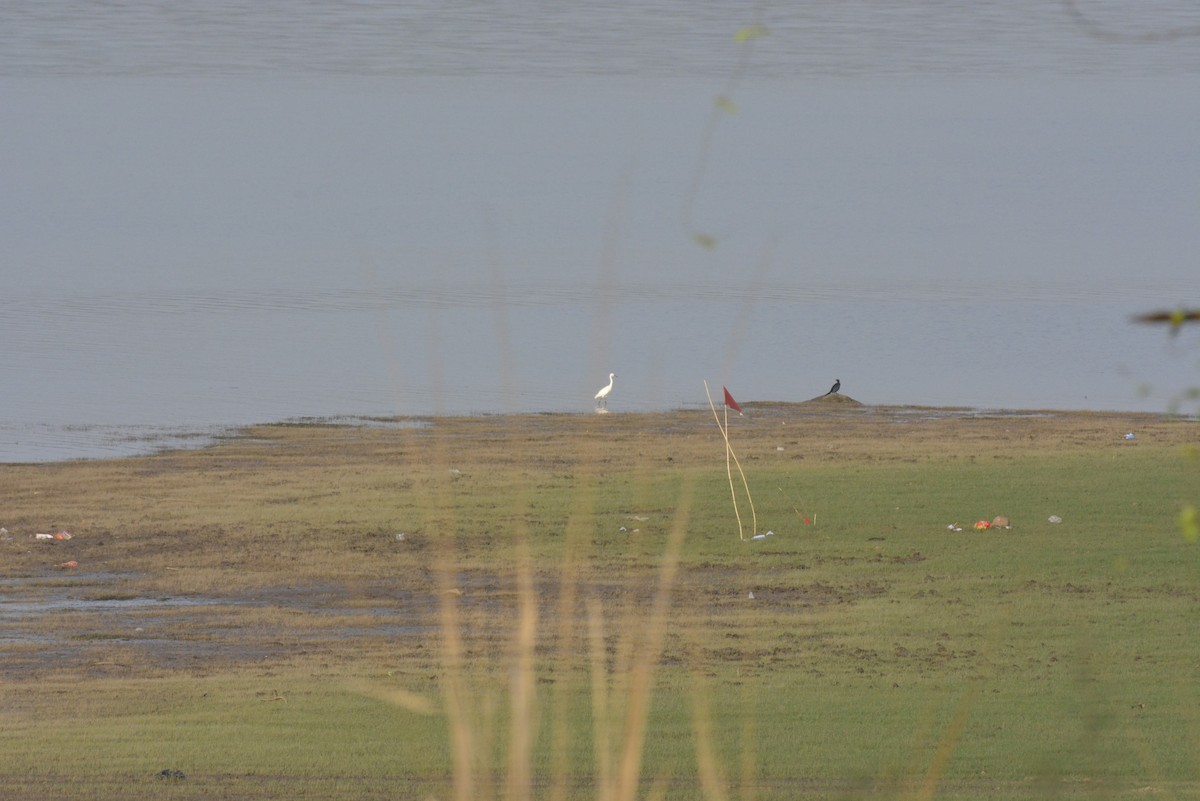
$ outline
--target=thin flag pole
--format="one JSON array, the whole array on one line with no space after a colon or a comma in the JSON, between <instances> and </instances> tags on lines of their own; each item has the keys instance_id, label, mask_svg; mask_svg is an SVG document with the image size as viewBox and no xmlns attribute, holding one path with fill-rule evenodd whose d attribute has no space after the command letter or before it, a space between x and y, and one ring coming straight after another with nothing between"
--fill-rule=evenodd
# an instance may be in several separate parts
<instances>
[{"instance_id":1,"label":"thin flag pole","mask_svg":"<svg viewBox=\"0 0 1200 801\"><path fill-rule=\"evenodd\" d=\"M744 540L744 529L737 501L730 461L737 467L743 484L752 513L752 528L753 534L757 534L757 521L755 509L747 480L740 462L732 448L728 432L728 405L724 403L725 417L724 425L716 410L706 379L704 384L708 400L716 422L725 442L727 460L727 472L735 514L738 522L739 534L739 540Z\"/></svg>"},{"instance_id":2,"label":"thin flag pole","mask_svg":"<svg viewBox=\"0 0 1200 801\"><path fill-rule=\"evenodd\" d=\"M732 478L731 465L732 448L729 441L728 432L728 406L723 404L724 424L722 427L719 420L718 424L721 429L726 447L726 459L727 475L731 491L734 509L738 524L739 534L739 540L744 540L743 527L737 502L735 489Z\"/></svg>"}]
</instances>

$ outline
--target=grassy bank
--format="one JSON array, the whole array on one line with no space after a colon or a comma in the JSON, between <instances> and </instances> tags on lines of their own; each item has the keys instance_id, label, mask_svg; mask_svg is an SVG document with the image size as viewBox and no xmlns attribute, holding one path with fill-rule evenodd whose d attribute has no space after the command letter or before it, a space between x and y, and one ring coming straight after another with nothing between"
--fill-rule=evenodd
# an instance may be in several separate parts
<instances>
[{"instance_id":1,"label":"grassy bank","mask_svg":"<svg viewBox=\"0 0 1200 801\"><path fill-rule=\"evenodd\" d=\"M862 408L829 402L813 405L759 404L731 423L732 440L750 482L761 540L739 539L720 436L708 411L648 415L483 417L395 427L267 426L209 449L111 461L0 467L6 614L0 690L7 746L0 787L5 798L625 798L1024 798L1200 795L1197 548L1174 524L1179 508L1200 494L1195 423L1146 415L1084 414L977 415L940 410ZM1008 516L1012 528L976 532L973 522ZM33 532L65 530L70 541L30 541Z\"/></svg>"}]
</instances>

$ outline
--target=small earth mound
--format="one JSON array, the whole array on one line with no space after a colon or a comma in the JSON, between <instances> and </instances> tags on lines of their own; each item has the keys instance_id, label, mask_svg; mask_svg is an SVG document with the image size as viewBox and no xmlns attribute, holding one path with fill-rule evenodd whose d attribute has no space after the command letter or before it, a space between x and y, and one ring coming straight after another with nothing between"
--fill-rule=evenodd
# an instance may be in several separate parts
<instances>
[{"instance_id":1,"label":"small earth mound","mask_svg":"<svg viewBox=\"0 0 1200 801\"><path fill-rule=\"evenodd\" d=\"M832 393L815 397L803 402L807 404L818 404L826 406L841 407L861 407L865 405L847 395L839 393Z\"/></svg>"}]
</instances>

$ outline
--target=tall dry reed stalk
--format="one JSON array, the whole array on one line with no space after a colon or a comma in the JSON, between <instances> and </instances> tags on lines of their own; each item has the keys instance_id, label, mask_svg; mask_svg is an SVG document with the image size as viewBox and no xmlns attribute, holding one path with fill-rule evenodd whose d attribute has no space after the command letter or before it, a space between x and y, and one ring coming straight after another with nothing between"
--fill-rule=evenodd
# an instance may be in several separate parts
<instances>
[{"instance_id":1,"label":"tall dry reed stalk","mask_svg":"<svg viewBox=\"0 0 1200 801\"><path fill-rule=\"evenodd\" d=\"M641 782L656 668L660 661L683 544L687 534L695 481L685 477L659 564L652 602L647 614L630 613L629 619L616 621L596 596L581 598L580 569L586 538L593 525L599 476L586 454L579 454L579 479L564 536L564 555L558 569L558 592L553 639L557 646L554 661L566 674L579 656L579 618L584 620L593 732L595 797L604 801L633 801ZM438 530L448 533L436 561L445 677L443 693L453 752L454 796L461 801L490 797L492 780L478 716L471 713L472 698L459 603L453 540L453 498L445 491L432 499ZM515 576L517 601L508 689L509 726L506 739L505 797L511 801L533 798L538 779L535 768L535 749L545 703L537 694L539 634L546 634L541 624L535 577L538 573L529 549L528 532L524 527L513 533L517 549ZM691 219L712 150L713 136L721 118L734 110L733 97L750 60L754 40L766 33L758 6L755 22L736 33L740 57L706 124L683 212L692 239L709 249L717 243L695 227ZM549 797L558 801L571 793L571 745L578 732L571 731L569 681L555 681L550 728ZM706 798L725 798L724 783L711 742L709 706L698 691L695 721L701 751L698 756ZM617 256L622 212L629 183L626 176L614 202L599 266L601 289L617 286ZM505 379L510 382L515 364L505 309L494 309ZM607 360L603 341L612 292L599 292L594 373ZM487 258L493 286L502 287L505 280L493 247L489 246ZM610 669L605 644L610 626L619 638ZM726 355L726 371L734 356L732 345ZM748 309L743 309L742 328L749 324ZM515 396L515 387L508 386L506 396ZM513 501L519 508L525 499L517 496ZM493 241L489 218L488 241Z\"/></svg>"}]
</instances>

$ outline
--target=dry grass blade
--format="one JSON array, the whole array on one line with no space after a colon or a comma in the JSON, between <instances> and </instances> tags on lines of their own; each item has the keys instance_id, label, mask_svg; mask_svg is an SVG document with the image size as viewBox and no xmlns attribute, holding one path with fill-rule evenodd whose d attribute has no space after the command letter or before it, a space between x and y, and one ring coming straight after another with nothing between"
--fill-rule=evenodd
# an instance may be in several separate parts
<instances>
[{"instance_id":1,"label":"dry grass blade","mask_svg":"<svg viewBox=\"0 0 1200 801\"><path fill-rule=\"evenodd\" d=\"M470 717L470 706L465 685L462 632L457 599L458 593L453 581L453 571L448 563L442 563L437 571L441 614L442 658L445 671L444 688L444 700L452 738L453 749L455 797L461 801L471 801L476 798L474 729Z\"/></svg>"},{"instance_id":2,"label":"dry grass blade","mask_svg":"<svg viewBox=\"0 0 1200 801\"><path fill-rule=\"evenodd\" d=\"M532 751L537 729L535 648L538 623L536 597L533 580L531 558L526 537L522 533L518 543L517 578L519 612L516 636L516 656L511 682L511 729L509 741L508 780L508 799L523 799L531 797L532 783Z\"/></svg>"},{"instance_id":3,"label":"dry grass blade","mask_svg":"<svg viewBox=\"0 0 1200 801\"><path fill-rule=\"evenodd\" d=\"M693 712L693 730L696 740L696 751L697 767L704 798L710 801L727 801L726 780L721 774L719 763L713 746L712 723L712 715L709 703L710 691L697 671L692 671L693 686L691 697Z\"/></svg>"},{"instance_id":4,"label":"dry grass blade","mask_svg":"<svg viewBox=\"0 0 1200 801\"><path fill-rule=\"evenodd\" d=\"M975 680L970 686L958 703L953 716L936 750L919 792L916 796L917 801L932 801L936 796L939 784L945 773L951 759L959 745L973 709L980 696L984 684L982 680Z\"/></svg>"},{"instance_id":5,"label":"dry grass blade","mask_svg":"<svg viewBox=\"0 0 1200 801\"><path fill-rule=\"evenodd\" d=\"M608 686L608 673L605 656L603 610L599 601L593 598L588 600L588 625L591 661L593 726L594 749L596 762L597 786L597 801L611 801L613 796L611 738L609 723L610 712Z\"/></svg>"},{"instance_id":6,"label":"dry grass blade","mask_svg":"<svg viewBox=\"0 0 1200 801\"><path fill-rule=\"evenodd\" d=\"M438 713L437 705L427 697L402 688L382 687L362 680L350 682L347 686L352 692L416 714L431 716ZM266 698L262 700L284 700L286 699Z\"/></svg>"},{"instance_id":7,"label":"dry grass blade","mask_svg":"<svg viewBox=\"0 0 1200 801\"><path fill-rule=\"evenodd\" d=\"M678 569L681 550L686 534L694 488L694 478L690 476L684 482L677 511L659 567L656 593L647 619L643 638L633 665L623 740L623 751L619 767L616 801L632 801L636 796L638 782L640 777L655 666L660 658L672 591Z\"/></svg>"}]
</instances>

